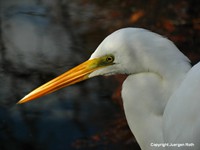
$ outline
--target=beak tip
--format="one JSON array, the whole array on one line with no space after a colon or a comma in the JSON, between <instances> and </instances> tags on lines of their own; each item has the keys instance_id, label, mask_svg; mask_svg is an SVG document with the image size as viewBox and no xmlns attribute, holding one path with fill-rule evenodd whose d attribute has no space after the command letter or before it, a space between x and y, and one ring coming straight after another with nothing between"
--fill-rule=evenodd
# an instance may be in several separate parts
<instances>
[{"instance_id":1,"label":"beak tip","mask_svg":"<svg viewBox=\"0 0 200 150\"><path fill-rule=\"evenodd\" d=\"M17 104L21 104L21 102L19 100L16 104L19 105Z\"/></svg>"},{"instance_id":2,"label":"beak tip","mask_svg":"<svg viewBox=\"0 0 200 150\"><path fill-rule=\"evenodd\" d=\"M23 103L23 99L22 99L15 104L22 104Z\"/></svg>"},{"instance_id":3,"label":"beak tip","mask_svg":"<svg viewBox=\"0 0 200 150\"><path fill-rule=\"evenodd\" d=\"M21 104L26 102L27 100L26 99L26 95L25 97L21 99L21 100L16 103L17 104Z\"/></svg>"}]
</instances>

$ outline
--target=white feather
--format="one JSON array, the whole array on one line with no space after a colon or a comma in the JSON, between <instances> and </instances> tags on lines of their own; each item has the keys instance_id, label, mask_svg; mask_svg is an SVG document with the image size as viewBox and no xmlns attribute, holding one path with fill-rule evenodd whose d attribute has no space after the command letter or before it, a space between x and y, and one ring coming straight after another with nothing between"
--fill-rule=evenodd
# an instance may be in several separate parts
<instances>
[{"instance_id":1,"label":"white feather","mask_svg":"<svg viewBox=\"0 0 200 150\"><path fill-rule=\"evenodd\" d=\"M123 84L122 95L126 117L131 130L135 136L140 146L144 150L153 150L157 148L152 144L154 143L161 144L168 143L169 145L165 147L161 147L158 149L178 149L178 146L170 146L170 143L179 144L179 142L192 143L192 141L195 145L189 148L186 146L180 149L200 149L199 138L200 140L200 91L200 65L196 65L190 72L191 67L189 59L179 51L177 47L169 40L157 34L144 29L136 28L126 28L117 31L108 36L98 47L94 53L92 54L90 59L97 58L105 55L112 54L115 58L115 64L93 72L89 77L100 75L118 74L127 74L129 75Z\"/></svg>"}]
</instances>

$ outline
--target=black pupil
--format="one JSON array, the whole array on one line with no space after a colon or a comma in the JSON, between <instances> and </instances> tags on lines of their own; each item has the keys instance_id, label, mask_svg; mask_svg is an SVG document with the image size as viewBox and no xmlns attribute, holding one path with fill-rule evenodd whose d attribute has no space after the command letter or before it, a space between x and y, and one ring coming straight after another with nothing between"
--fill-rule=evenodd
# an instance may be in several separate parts
<instances>
[{"instance_id":1,"label":"black pupil","mask_svg":"<svg viewBox=\"0 0 200 150\"><path fill-rule=\"evenodd\" d=\"M108 57L107 60L108 61L112 61L112 57Z\"/></svg>"}]
</instances>

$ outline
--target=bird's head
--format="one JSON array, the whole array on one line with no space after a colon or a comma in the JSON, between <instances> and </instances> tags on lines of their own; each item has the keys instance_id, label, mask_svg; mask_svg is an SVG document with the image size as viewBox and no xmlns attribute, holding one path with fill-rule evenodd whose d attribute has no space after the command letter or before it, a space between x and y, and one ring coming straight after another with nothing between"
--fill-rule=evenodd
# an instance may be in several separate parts
<instances>
[{"instance_id":1,"label":"bird's head","mask_svg":"<svg viewBox=\"0 0 200 150\"><path fill-rule=\"evenodd\" d=\"M156 72L160 68L158 67L165 65L165 59L172 59L177 60L174 58L177 48L168 40L155 33L143 29L133 28L127 28L118 30L106 37L87 61L68 71L52 80L37 88L31 92L17 103L24 103L31 100L35 99L50 93L62 88L76 83L93 77L101 75L124 74L133 74L138 72L142 72L153 68L149 68L153 66ZM157 63L159 58L159 62L163 62L163 65ZM162 52L166 49L170 49L168 51ZM168 55L170 57L165 57ZM166 61L171 62L170 60Z\"/></svg>"},{"instance_id":2,"label":"bird's head","mask_svg":"<svg viewBox=\"0 0 200 150\"><path fill-rule=\"evenodd\" d=\"M106 38L99 46L97 49L88 60L79 65L64 73L52 80L42 85L31 92L18 102L18 104L24 103L35 99L53 92L62 88L76 83L93 77L95 76L104 75L110 75L119 72L120 61L118 61L120 53L116 52L117 48L115 51L113 47L109 47L113 44L116 44L114 40L112 44L108 44L112 37L113 37L112 34Z\"/></svg>"}]
</instances>

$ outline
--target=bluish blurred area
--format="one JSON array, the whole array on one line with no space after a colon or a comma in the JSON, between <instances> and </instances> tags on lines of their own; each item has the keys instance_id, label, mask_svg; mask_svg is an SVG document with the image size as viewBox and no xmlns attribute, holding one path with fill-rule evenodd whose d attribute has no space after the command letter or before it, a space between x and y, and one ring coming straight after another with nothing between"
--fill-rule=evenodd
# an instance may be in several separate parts
<instances>
[{"instance_id":1,"label":"bluish blurred area","mask_svg":"<svg viewBox=\"0 0 200 150\"><path fill-rule=\"evenodd\" d=\"M75 149L71 146L77 139L91 136L103 130L114 116L118 108L114 105L110 99L112 92L108 86L107 82L102 79L93 79L88 82L81 83L77 85L72 86L29 103L21 105L16 105L16 102L29 92L38 86L64 72L82 62L88 59L92 51L88 51L84 44L84 40L79 37L79 32L85 32L86 29L77 29L77 27L72 25L72 21L70 17L70 4L74 7L76 3L68 4L68 1L58 2L53 0L47 1L43 1L31 0L27 1L21 0L1 0L0 8L1 8L1 42L0 65L1 65L0 74L0 150L21 150L25 149L42 150L66 150Z\"/></svg>"}]
</instances>

